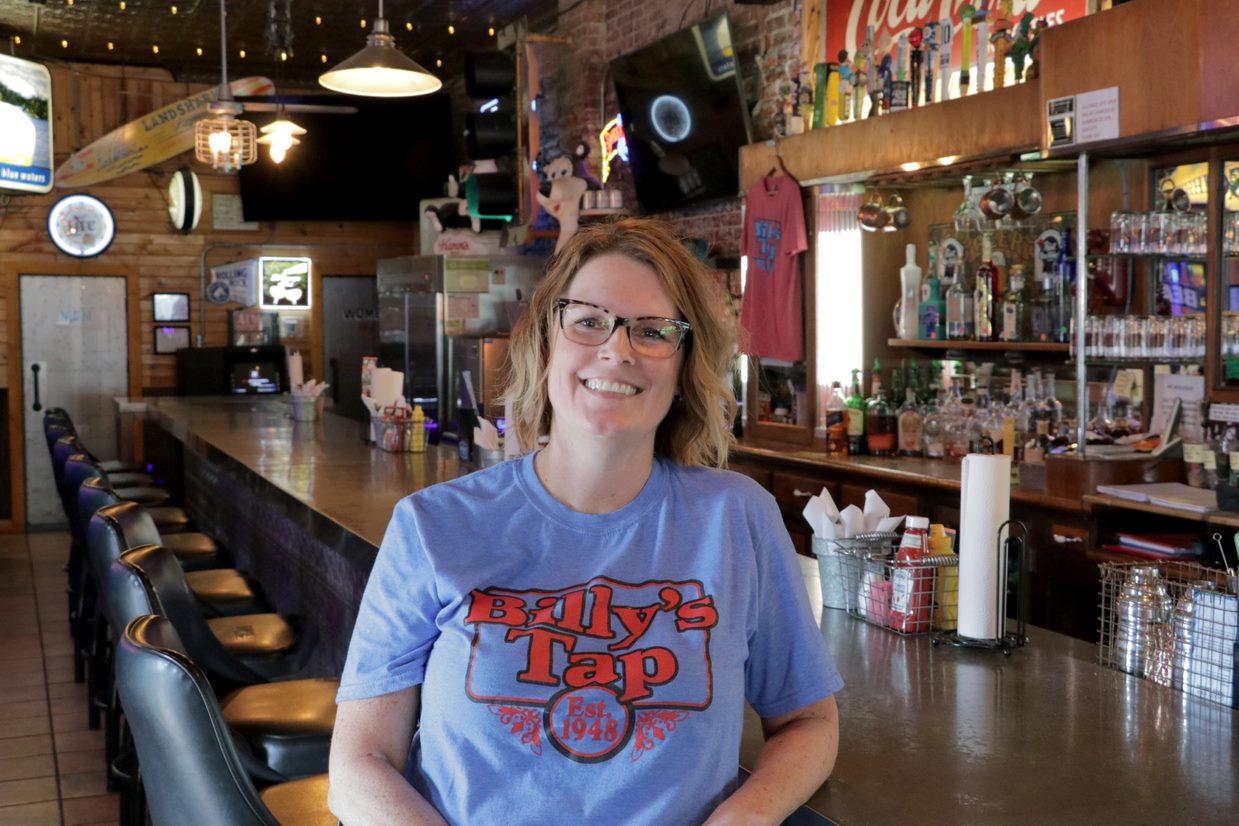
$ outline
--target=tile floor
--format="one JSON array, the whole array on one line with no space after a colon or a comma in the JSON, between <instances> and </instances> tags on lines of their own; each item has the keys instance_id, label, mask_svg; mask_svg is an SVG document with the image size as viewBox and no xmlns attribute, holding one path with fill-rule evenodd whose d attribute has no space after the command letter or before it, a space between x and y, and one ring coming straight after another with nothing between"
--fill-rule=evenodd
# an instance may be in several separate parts
<instances>
[{"instance_id":1,"label":"tile floor","mask_svg":"<svg viewBox=\"0 0 1239 826\"><path fill-rule=\"evenodd\" d=\"M119 794L106 792L103 731L89 731L87 723L85 684L74 683L65 591L66 576L63 570L69 539L65 531L22 534L0 534L0 824L7 826L79 826L118 823Z\"/></svg>"}]
</instances>

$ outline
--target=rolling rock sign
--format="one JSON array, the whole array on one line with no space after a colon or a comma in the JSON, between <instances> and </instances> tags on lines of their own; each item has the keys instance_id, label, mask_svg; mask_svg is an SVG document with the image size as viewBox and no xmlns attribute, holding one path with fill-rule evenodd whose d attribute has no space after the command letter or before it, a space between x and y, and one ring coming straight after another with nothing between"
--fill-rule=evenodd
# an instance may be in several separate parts
<instances>
[{"instance_id":1,"label":"rolling rock sign","mask_svg":"<svg viewBox=\"0 0 1239 826\"><path fill-rule=\"evenodd\" d=\"M468 697L487 706L535 755L542 755L544 735L560 753L575 761L593 763L612 759L630 744L633 762L670 736L692 711L706 710L713 699L709 639L719 617L713 601L699 581L627 583L599 577L577 586L553 591L492 588L473 590L465 623L474 630L467 680Z\"/></svg>"}]
</instances>

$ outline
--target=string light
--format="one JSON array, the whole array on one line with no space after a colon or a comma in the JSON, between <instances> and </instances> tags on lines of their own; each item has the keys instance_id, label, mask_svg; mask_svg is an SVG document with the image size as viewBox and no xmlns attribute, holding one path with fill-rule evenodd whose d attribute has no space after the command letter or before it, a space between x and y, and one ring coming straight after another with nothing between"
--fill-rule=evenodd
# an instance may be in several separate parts
<instances>
[{"instance_id":1,"label":"string light","mask_svg":"<svg viewBox=\"0 0 1239 826\"><path fill-rule=\"evenodd\" d=\"M178 12L178 8L175 4L170 7L170 11L172 15L176 15Z\"/></svg>"},{"instance_id":2,"label":"string light","mask_svg":"<svg viewBox=\"0 0 1239 826\"><path fill-rule=\"evenodd\" d=\"M495 29L492 25L488 29L488 36L494 37L496 33Z\"/></svg>"},{"instance_id":3,"label":"string light","mask_svg":"<svg viewBox=\"0 0 1239 826\"><path fill-rule=\"evenodd\" d=\"M121 0L118 4L120 11L125 11L127 7L125 0Z\"/></svg>"},{"instance_id":4,"label":"string light","mask_svg":"<svg viewBox=\"0 0 1239 826\"><path fill-rule=\"evenodd\" d=\"M246 58L246 50L242 48L239 52L239 56L242 60Z\"/></svg>"},{"instance_id":5,"label":"string light","mask_svg":"<svg viewBox=\"0 0 1239 826\"><path fill-rule=\"evenodd\" d=\"M328 62L328 58L327 54L324 53L320 55L321 61L324 65Z\"/></svg>"},{"instance_id":6,"label":"string light","mask_svg":"<svg viewBox=\"0 0 1239 826\"><path fill-rule=\"evenodd\" d=\"M365 18L361 18L363 19L360 19L360 27L364 29L365 28L367 27L367 22Z\"/></svg>"},{"instance_id":7,"label":"string light","mask_svg":"<svg viewBox=\"0 0 1239 826\"><path fill-rule=\"evenodd\" d=\"M438 68L442 68L443 62L441 58L436 58L436 67Z\"/></svg>"},{"instance_id":8,"label":"string light","mask_svg":"<svg viewBox=\"0 0 1239 826\"><path fill-rule=\"evenodd\" d=\"M153 44L152 46L152 50L153 54L159 54L159 48L158 44Z\"/></svg>"},{"instance_id":9,"label":"string light","mask_svg":"<svg viewBox=\"0 0 1239 826\"><path fill-rule=\"evenodd\" d=\"M62 38L61 43L62 48L68 49L69 44L67 40L68 39L63 39Z\"/></svg>"},{"instance_id":10,"label":"string light","mask_svg":"<svg viewBox=\"0 0 1239 826\"><path fill-rule=\"evenodd\" d=\"M16 45L21 45L22 40L21 39L20 35L14 35L13 39L13 43Z\"/></svg>"},{"instance_id":11,"label":"string light","mask_svg":"<svg viewBox=\"0 0 1239 826\"><path fill-rule=\"evenodd\" d=\"M410 21L411 22L406 22L406 27L407 31L413 31L414 26L412 22Z\"/></svg>"},{"instance_id":12,"label":"string light","mask_svg":"<svg viewBox=\"0 0 1239 826\"><path fill-rule=\"evenodd\" d=\"M315 23L316 25L320 25L322 24L322 20L321 16L315 16Z\"/></svg>"},{"instance_id":13,"label":"string light","mask_svg":"<svg viewBox=\"0 0 1239 826\"><path fill-rule=\"evenodd\" d=\"M66 0L66 5L69 6L73 6L74 4L74 0Z\"/></svg>"},{"instance_id":14,"label":"string light","mask_svg":"<svg viewBox=\"0 0 1239 826\"><path fill-rule=\"evenodd\" d=\"M448 34L451 35L455 35L456 32L455 27L453 24L449 24L448 29Z\"/></svg>"},{"instance_id":15,"label":"string light","mask_svg":"<svg viewBox=\"0 0 1239 826\"><path fill-rule=\"evenodd\" d=\"M114 44L111 40L107 42L107 47L108 51L113 51L114 49Z\"/></svg>"},{"instance_id":16,"label":"string light","mask_svg":"<svg viewBox=\"0 0 1239 826\"><path fill-rule=\"evenodd\" d=\"M196 55L200 57L203 55L203 50L201 47L197 47L195 51L196 51Z\"/></svg>"},{"instance_id":17,"label":"string light","mask_svg":"<svg viewBox=\"0 0 1239 826\"><path fill-rule=\"evenodd\" d=\"M288 53L285 51L281 51L280 54L280 59L283 63L283 61L287 61L288 57Z\"/></svg>"}]
</instances>

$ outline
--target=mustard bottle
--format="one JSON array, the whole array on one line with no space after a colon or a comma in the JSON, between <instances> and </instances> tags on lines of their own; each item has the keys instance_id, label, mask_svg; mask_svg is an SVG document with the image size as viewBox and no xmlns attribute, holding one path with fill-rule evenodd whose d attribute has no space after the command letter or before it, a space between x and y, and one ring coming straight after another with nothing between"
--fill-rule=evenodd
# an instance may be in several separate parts
<instances>
[{"instance_id":1,"label":"mustard bottle","mask_svg":"<svg viewBox=\"0 0 1239 826\"><path fill-rule=\"evenodd\" d=\"M958 626L959 574L958 565L938 566L935 584L933 626L934 630L953 631ZM933 557L944 556L955 556L952 547L952 541L942 524L931 524L928 540L929 555Z\"/></svg>"},{"instance_id":2,"label":"mustard bottle","mask_svg":"<svg viewBox=\"0 0 1239 826\"><path fill-rule=\"evenodd\" d=\"M424 412L420 405L416 405L413 410L410 423L411 429L409 436L409 444L408 449L412 452L424 452L426 447L426 441L425 418Z\"/></svg>"}]
</instances>

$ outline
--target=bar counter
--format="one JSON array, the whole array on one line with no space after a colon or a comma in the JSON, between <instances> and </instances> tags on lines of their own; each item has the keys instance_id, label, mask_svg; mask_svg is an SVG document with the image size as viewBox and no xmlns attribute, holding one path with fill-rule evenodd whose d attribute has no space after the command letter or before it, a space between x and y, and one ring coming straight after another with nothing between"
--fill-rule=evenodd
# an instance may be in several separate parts
<instances>
[{"instance_id":1,"label":"bar counter","mask_svg":"<svg viewBox=\"0 0 1239 826\"><path fill-rule=\"evenodd\" d=\"M834 775L810 800L811 807L845 826L899 823L1230 823L1239 809L1239 743L1236 739L1236 712L1097 665L1097 646L1033 627L1030 644L1009 654L932 645L928 636L901 637L822 606L816 563L802 557L806 586L847 686L839 697L842 721L840 755ZM194 517L211 529L231 530L234 551L242 538L263 539L238 561L266 585L280 610L312 611L332 648L348 643L362 584L394 503L409 492L462 473L454 451L437 447L424 454L388 454L360 443L361 424L327 413L320 422L294 423L279 400L148 399L148 419L183 445L187 500ZM741 761L750 767L760 743L760 727L750 710ZM317 663L318 673L338 672L342 648ZM308 572L332 582L306 586Z\"/></svg>"}]
</instances>

